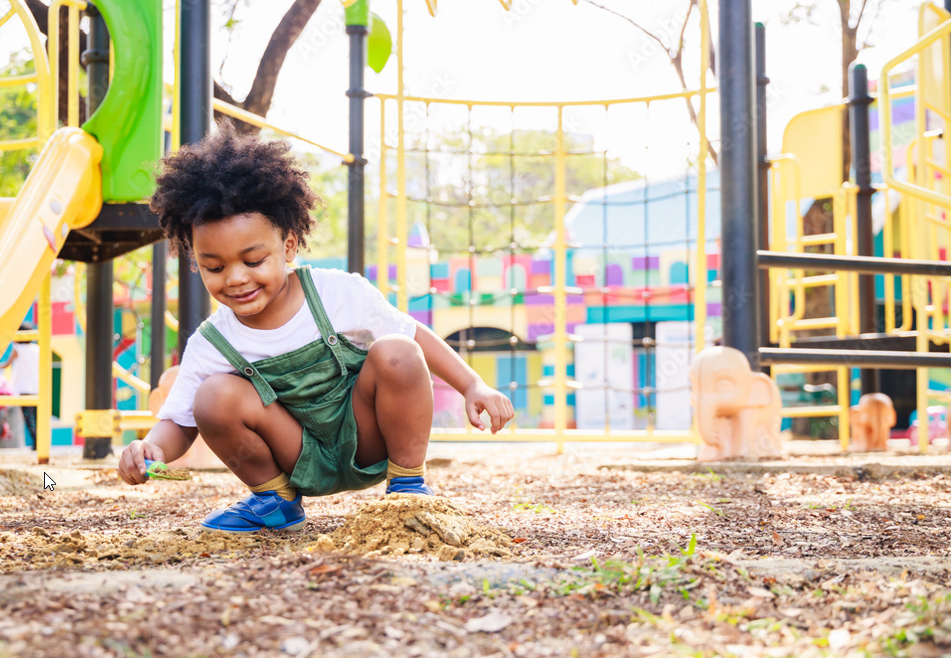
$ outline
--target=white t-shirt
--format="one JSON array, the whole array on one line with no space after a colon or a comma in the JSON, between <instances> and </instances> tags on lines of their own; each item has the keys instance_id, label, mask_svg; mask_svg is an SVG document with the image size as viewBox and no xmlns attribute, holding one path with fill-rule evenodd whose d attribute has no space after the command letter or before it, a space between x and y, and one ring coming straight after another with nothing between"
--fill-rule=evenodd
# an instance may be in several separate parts
<instances>
[{"instance_id":1,"label":"white t-shirt","mask_svg":"<svg viewBox=\"0 0 951 658\"><path fill-rule=\"evenodd\" d=\"M13 361L10 387L14 395L36 395L39 391L39 363L40 351L38 345L34 343L13 343L13 349L18 357Z\"/></svg>"},{"instance_id":2,"label":"white t-shirt","mask_svg":"<svg viewBox=\"0 0 951 658\"><path fill-rule=\"evenodd\" d=\"M399 334L414 338L417 324L413 318L390 305L379 291L362 276L337 270L313 268L312 273L316 290L333 328L358 347L366 348L375 340L385 335ZM232 310L223 305L208 319L240 355L252 363L293 351L318 339L321 335L308 303L304 300L299 311L284 326L270 330L254 329L241 324ZM171 420L181 426L194 427L193 402L199 385L212 374L236 373L235 369L219 351L198 331L188 339L178 375L157 418Z\"/></svg>"}]
</instances>

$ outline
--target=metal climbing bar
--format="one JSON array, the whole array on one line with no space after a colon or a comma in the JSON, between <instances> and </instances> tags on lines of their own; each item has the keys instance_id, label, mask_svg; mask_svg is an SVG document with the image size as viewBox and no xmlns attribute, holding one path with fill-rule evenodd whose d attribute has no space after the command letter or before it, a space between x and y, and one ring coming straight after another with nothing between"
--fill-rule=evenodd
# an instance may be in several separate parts
<instances>
[{"instance_id":1,"label":"metal climbing bar","mask_svg":"<svg viewBox=\"0 0 951 658\"><path fill-rule=\"evenodd\" d=\"M951 277L951 262L947 261L906 259L898 258L800 253L795 254L771 251L757 251L757 263L761 269L778 268L795 269L793 268L832 271L844 271L860 273Z\"/></svg>"}]
</instances>

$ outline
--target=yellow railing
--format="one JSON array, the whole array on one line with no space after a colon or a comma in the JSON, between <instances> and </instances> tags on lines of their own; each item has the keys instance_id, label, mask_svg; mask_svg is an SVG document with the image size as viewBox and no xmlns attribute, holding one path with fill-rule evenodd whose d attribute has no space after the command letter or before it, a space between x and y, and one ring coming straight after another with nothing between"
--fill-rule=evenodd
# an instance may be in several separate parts
<instances>
[{"instance_id":1,"label":"yellow railing","mask_svg":"<svg viewBox=\"0 0 951 658\"><path fill-rule=\"evenodd\" d=\"M213 109L226 115L259 128L268 129L282 136L298 140L341 158L343 162L350 163L354 161L354 156L349 153L343 153L312 140L299 134L271 123L266 118L238 107L219 99L212 99ZM166 82L165 87L167 92L175 95L175 86Z\"/></svg>"},{"instance_id":2,"label":"yellow railing","mask_svg":"<svg viewBox=\"0 0 951 658\"><path fill-rule=\"evenodd\" d=\"M934 157L933 142L940 135L948 136L951 125L951 14L932 3L924 3L919 12L919 38L917 42L885 64L880 75L881 142L884 156L883 177L886 186L905 194L899 219L902 243L902 256L923 259L939 259L941 246L951 247L951 224L940 215L951 211L951 194L948 177L951 172L951 149L945 149L945 163L938 162ZM917 315L916 350L928 353L932 341L939 343L950 341L948 317L944 310L949 301L947 277L928 277L914 276L906 281L903 277L903 304L907 296ZM891 72L912 58L918 59L915 101L916 139L908 157L908 182L895 177L891 103ZM940 397L939 392L930 391L929 370L919 367L916 378L918 429L919 437L929 437L928 403L930 397ZM940 122L944 128L937 132L929 124L929 115ZM918 445L923 452L929 443L922 438ZM912 314L903 306L906 318Z\"/></svg>"},{"instance_id":3,"label":"yellow railing","mask_svg":"<svg viewBox=\"0 0 951 658\"><path fill-rule=\"evenodd\" d=\"M427 106L460 106L468 108L501 107L513 112L518 108L551 108L557 116L554 150L538 155L552 160L554 172L554 194L538 202L551 204L553 211L553 281L547 293L553 296L553 334L549 337L554 357L554 374L548 382L538 382L554 393L553 429L512 428L487 437L470 429L433 429L433 439L439 441L554 441L561 452L565 441L611 441L700 442L695 430L669 431L658 430L651 425L645 430L582 431L568 429L568 394L581 386L568 378L568 361L571 339L567 330L568 288L566 284L568 246L564 221L568 202L565 109L572 107L599 107L607 109L618 105L654 107L665 102L695 98L699 99L698 120L700 139L700 158L698 188L699 229L695 254L689 256L696 265L693 307L698 349L702 349L706 317L707 260L705 239L706 183L706 159L709 149L706 133L707 95L716 92L706 82L709 35L706 29L707 1L700 0L701 26L701 78L699 88L652 96L585 101L555 101L517 102L501 100L463 100L406 95L403 81L403 45L402 0L397 0L397 94L375 94L380 101L380 175L377 250L377 286L385 293L395 293L398 307L405 312L409 304L407 245L409 226L406 162L407 158L405 107L408 102ZM396 104L396 146L387 143L387 102ZM396 158L396 193L388 191L387 155L394 151ZM388 274L390 262L389 250L395 247L396 284L391 286ZM395 207L395 220L391 229L388 205L392 201Z\"/></svg>"},{"instance_id":4,"label":"yellow railing","mask_svg":"<svg viewBox=\"0 0 951 658\"><path fill-rule=\"evenodd\" d=\"M856 299L854 292L857 283L845 272L809 276L802 268L791 271L775 269L770 272L772 292L769 296L770 340L782 348L793 347L794 332L822 329L835 329L836 337L844 337L853 332L852 315L849 311L849 299ZM833 233L805 236L803 215L800 204L802 197L799 160L792 153L771 157L772 236L770 247L773 251L803 253L808 246L832 245L836 254L846 254L847 235L855 234L847 224L847 208L852 208L856 192L855 186L843 186L834 198ZM770 368L774 380L785 374L835 371L837 404L802 407L783 407L783 416L787 418L822 417L837 417L840 446L844 451L849 441L849 405L850 400L849 371L847 367L777 365ZM827 317L805 318L806 290L831 286L835 300L835 315ZM790 203L794 208L795 235L790 242L787 235L787 216Z\"/></svg>"},{"instance_id":5,"label":"yellow railing","mask_svg":"<svg viewBox=\"0 0 951 658\"><path fill-rule=\"evenodd\" d=\"M33 55L34 73L5 79L2 86L7 87L35 83L37 87L37 136L30 138L22 138L0 142L0 151L15 150L41 147L53 133L56 125L56 72L49 62L58 60L58 19L50 22L51 30L55 27L56 33L51 32L49 41L51 52L47 53L43 45L43 38L32 15L21 0L11 0L11 9L0 18L0 27L9 22L14 16L18 17L26 32ZM37 395L9 396L3 399L4 406L37 406L37 435L34 439L37 447L37 459L40 464L48 463L51 443L52 393L52 368L51 325L52 321L50 276L48 275L41 286L37 307L37 332L18 333L14 340L19 342L37 340L40 352L39 367L39 390ZM78 67L78 36L79 24L77 11L71 18L70 43L74 44L70 51ZM71 89L77 89L78 74L70 75ZM78 96L76 110L78 116Z\"/></svg>"}]
</instances>

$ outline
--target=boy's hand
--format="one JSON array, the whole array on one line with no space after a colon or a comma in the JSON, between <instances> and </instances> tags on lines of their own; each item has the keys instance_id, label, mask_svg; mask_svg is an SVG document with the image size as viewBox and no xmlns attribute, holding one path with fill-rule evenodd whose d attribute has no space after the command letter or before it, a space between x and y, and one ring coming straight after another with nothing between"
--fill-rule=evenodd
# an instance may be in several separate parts
<instances>
[{"instance_id":1,"label":"boy's hand","mask_svg":"<svg viewBox=\"0 0 951 658\"><path fill-rule=\"evenodd\" d=\"M485 424L480 417L481 412L485 411L489 414L491 422L491 431L494 435L498 430L502 429L506 423L514 417L514 409L510 399L498 391L491 388L482 382L478 382L464 392L466 414L471 424L479 430L486 430Z\"/></svg>"},{"instance_id":2,"label":"boy's hand","mask_svg":"<svg viewBox=\"0 0 951 658\"><path fill-rule=\"evenodd\" d=\"M146 471L145 458L165 463L165 455L161 448L154 444L145 442L141 440L135 440L124 449L119 461L118 472L123 481L129 484L134 485L143 483L148 479L145 475Z\"/></svg>"}]
</instances>

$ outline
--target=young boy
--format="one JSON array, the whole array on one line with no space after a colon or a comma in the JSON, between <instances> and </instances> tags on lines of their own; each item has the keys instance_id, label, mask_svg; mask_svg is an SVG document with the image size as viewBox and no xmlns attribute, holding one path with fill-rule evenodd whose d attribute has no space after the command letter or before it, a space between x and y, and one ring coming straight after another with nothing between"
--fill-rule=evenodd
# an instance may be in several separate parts
<instances>
[{"instance_id":1,"label":"young boy","mask_svg":"<svg viewBox=\"0 0 951 658\"><path fill-rule=\"evenodd\" d=\"M468 419L477 428L486 429L479 414L487 411L494 434L515 415L510 400L487 385L456 353L427 327L392 307L363 277L334 270L288 269L314 224L310 212L318 200L308 186L308 174L288 155L289 145L239 135L227 123L202 142L166 159L151 205L175 250L194 259L206 288L221 306L188 341L179 373L155 425L144 440L131 443L121 454L118 473L129 485L145 482L145 458L168 463L183 455L199 432L212 450L252 490L250 497L212 513L202 523L203 528L248 533L264 528L300 530L306 521L300 498L365 488L387 479L386 493L433 494L422 478L433 413L432 372L464 395Z\"/></svg>"}]
</instances>

